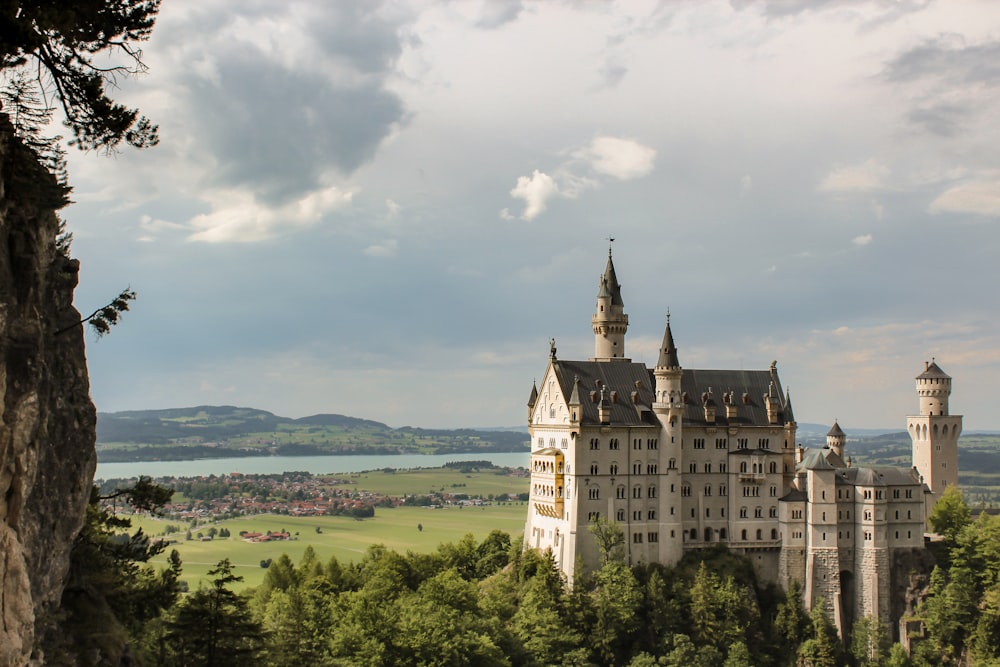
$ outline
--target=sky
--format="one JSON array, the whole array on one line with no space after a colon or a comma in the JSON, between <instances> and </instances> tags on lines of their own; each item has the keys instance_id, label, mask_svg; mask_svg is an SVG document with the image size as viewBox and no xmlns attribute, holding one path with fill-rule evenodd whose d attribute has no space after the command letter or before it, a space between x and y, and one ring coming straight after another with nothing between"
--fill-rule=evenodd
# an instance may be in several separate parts
<instances>
[{"instance_id":1,"label":"sky","mask_svg":"<svg viewBox=\"0 0 1000 667\"><path fill-rule=\"evenodd\" d=\"M653 366L668 309L682 367L766 369L774 359L800 422L901 430L917 408L914 378L932 358L953 377L952 414L965 414L965 430L1000 428L991 388L1000 368L1000 52L1000 4L990 1L561 2L173 0L164 4L151 40L142 47L147 74L118 82L115 98L139 108L160 125L160 144L152 150L70 154L73 204L62 211L83 269L75 303L85 315L130 285L139 298L110 336L87 339L93 399L101 412L224 404L260 408L291 418L327 412L428 428L524 426L531 383L544 374L553 337L561 359L588 359L595 349L590 321L611 238L629 324L625 355Z\"/></svg>"}]
</instances>

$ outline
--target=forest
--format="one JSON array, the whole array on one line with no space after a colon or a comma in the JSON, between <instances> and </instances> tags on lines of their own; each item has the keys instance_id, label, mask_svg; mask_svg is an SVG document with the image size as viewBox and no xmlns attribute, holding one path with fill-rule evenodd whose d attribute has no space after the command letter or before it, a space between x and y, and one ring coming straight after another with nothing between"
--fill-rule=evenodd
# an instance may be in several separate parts
<instances>
[{"instance_id":1,"label":"forest","mask_svg":"<svg viewBox=\"0 0 1000 667\"><path fill-rule=\"evenodd\" d=\"M652 563L633 567L624 564L621 529L614 523L591 524L602 553L600 568L567 585L551 554L522 549L520 539L495 530L480 542L470 536L428 554L401 553L373 544L356 563L322 560L310 546L296 564L287 555L270 562L262 585L236 593L240 575L226 558L215 565L209 584L184 593L178 580L183 566L175 551L159 571L145 562L159 550L141 531L130 531L129 520L102 510L96 489L84 532L73 553L73 578L62 599L65 616L52 622L46 638L48 664L71 664L82 655L101 656L94 664L119 664L124 657L137 665L492 665L753 666L1000 665L1000 518L982 512L976 519L956 488L937 504L931 525L944 536L941 560L931 576L929 589L910 625L924 628L914 634L912 655L890 640L891 629L869 618L858 621L848 637L840 638L818 604L810 614L802 607L797 586L786 592L758 582L748 561L721 548L690 552L674 568ZM121 496L141 509L154 510L169 499L170 491L142 479Z\"/></svg>"}]
</instances>

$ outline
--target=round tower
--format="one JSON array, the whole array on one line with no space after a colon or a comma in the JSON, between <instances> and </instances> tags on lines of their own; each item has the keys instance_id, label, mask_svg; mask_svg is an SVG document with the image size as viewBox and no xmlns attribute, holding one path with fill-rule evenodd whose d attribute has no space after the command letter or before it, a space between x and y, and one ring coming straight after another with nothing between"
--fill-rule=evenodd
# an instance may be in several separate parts
<instances>
[{"instance_id":1,"label":"round tower","mask_svg":"<svg viewBox=\"0 0 1000 667\"><path fill-rule=\"evenodd\" d=\"M952 388L951 379L933 360L925 364L925 370L915 378L919 404L919 414L907 417L907 430L912 442L912 463L931 492L925 507L928 515L946 487L958 484L958 441L962 428L962 416L949 414L949 396Z\"/></svg>"},{"instance_id":2,"label":"round tower","mask_svg":"<svg viewBox=\"0 0 1000 667\"><path fill-rule=\"evenodd\" d=\"M831 450L838 456L843 458L846 439L846 435L839 425L836 419L834 424L826 435L826 441L827 447Z\"/></svg>"},{"instance_id":3,"label":"round tower","mask_svg":"<svg viewBox=\"0 0 1000 667\"><path fill-rule=\"evenodd\" d=\"M621 288L615 273L610 246L609 247L608 259L605 271L600 280L595 313L592 318L592 325L595 338L595 355L592 361L629 361L625 356L625 336L628 326L628 316L624 312Z\"/></svg>"}]
</instances>

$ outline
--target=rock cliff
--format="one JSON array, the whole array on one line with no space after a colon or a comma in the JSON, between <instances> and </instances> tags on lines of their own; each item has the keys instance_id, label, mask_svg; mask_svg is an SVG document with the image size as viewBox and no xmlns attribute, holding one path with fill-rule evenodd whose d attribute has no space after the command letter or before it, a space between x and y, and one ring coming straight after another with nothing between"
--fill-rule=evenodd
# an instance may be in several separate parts
<instances>
[{"instance_id":1,"label":"rock cliff","mask_svg":"<svg viewBox=\"0 0 1000 667\"><path fill-rule=\"evenodd\" d=\"M5 115L0 114L0 665L21 665L45 660L35 650L36 626L42 626L57 608L68 571L71 546L80 529L96 465L95 441L96 411L90 398L82 326L73 326L81 320L72 302L80 265L56 246L60 223L55 212L65 204L67 192L13 134Z\"/></svg>"}]
</instances>

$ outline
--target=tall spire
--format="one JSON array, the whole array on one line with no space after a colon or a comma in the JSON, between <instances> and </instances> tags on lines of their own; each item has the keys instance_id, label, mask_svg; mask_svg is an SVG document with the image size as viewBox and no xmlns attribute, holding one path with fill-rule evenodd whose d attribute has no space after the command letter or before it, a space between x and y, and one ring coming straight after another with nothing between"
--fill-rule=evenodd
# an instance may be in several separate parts
<instances>
[{"instance_id":1,"label":"tall spire","mask_svg":"<svg viewBox=\"0 0 1000 667\"><path fill-rule=\"evenodd\" d=\"M614 238L609 238L609 249L606 269L600 279L596 309L592 319L592 326L595 337L595 353L593 361L629 361L625 356L625 336L628 325L628 316L624 312L620 284L615 273L610 242L613 242Z\"/></svg>"},{"instance_id":2,"label":"tall spire","mask_svg":"<svg viewBox=\"0 0 1000 667\"><path fill-rule=\"evenodd\" d=\"M679 368L680 366L677 354L677 350L674 342L670 325L670 315L669 308L666 317L666 326L657 363L657 367L670 368Z\"/></svg>"},{"instance_id":3,"label":"tall spire","mask_svg":"<svg viewBox=\"0 0 1000 667\"><path fill-rule=\"evenodd\" d=\"M607 264L603 275L600 282L599 292L598 297L606 296L611 298L612 305L623 306L623 301L621 295L621 287L618 281L613 263L611 243L615 240L610 238Z\"/></svg>"}]
</instances>

